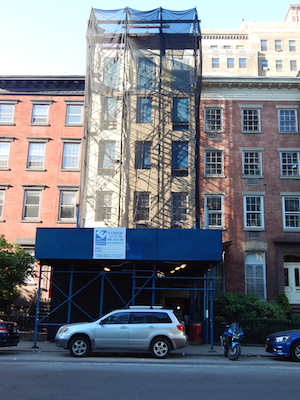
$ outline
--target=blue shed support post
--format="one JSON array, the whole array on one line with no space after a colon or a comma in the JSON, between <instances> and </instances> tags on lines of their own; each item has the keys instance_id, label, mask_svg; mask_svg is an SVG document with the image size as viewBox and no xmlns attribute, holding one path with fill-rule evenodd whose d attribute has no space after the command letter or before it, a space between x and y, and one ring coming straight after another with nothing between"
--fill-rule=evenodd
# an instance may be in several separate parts
<instances>
[{"instance_id":1,"label":"blue shed support post","mask_svg":"<svg viewBox=\"0 0 300 400\"><path fill-rule=\"evenodd\" d=\"M156 268L154 265L152 273L152 281L151 298L151 305L155 305L155 278Z\"/></svg>"},{"instance_id":2,"label":"blue shed support post","mask_svg":"<svg viewBox=\"0 0 300 400\"><path fill-rule=\"evenodd\" d=\"M102 271L101 277L100 292L100 296L99 313L99 317L101 317L103 316L103 312L104 294L104 289L105 277L105 273L103 269Z\"/></svg>"},{"instance_id":3,"label":"blue shed support post","mask_svg":"<svg viewBox=\"0 0 300 400\"><path fill-rule=\"evenodd\" d=\"M214 315L213 300L213 296L214 284L212 268L210 268L210 274L209 289L210 287L209 293L210 311L210 349L213 350L214 336Z\"/></svg>"},{"instance_id":4,"label":"blue shed support post","mask_svg":"<svg viewBox=\"0 0 300 400\"><path fill-rule=\"evenodd\" d=\"M72 307L72 303L73 285L74 275L74 271L73 266L70 271L69 287L68 300L67 318L67 322L68 324L71 323L71 317Z\"/></svg>"},{"instance_id":5,"label":"blue shed support post","mask_svg":"<svg viewBox=\"0 0 300 400\"><path fill-rule=\"evenodd\" d=\"M209 339L209 316L208 297L208 278L207 273L205 273L204 278L204 310L203 308L204 316L204 333L205 343L208 343Z\"/></svg>"},{"instance_id":6,"label":"blue shed support post","mask_svg":"<svg viewBox=\"0 0 300 400\"><path fill-rule=\"evenodd\" d=\"M135 305L135 299L136 283L136 269L134 268L132 279L132 299L131 301L132 305Z\"/></svg>"},{"instance_id":7,"label":"blue shed support post","mask_svg":"<svg viewBox=\"0 0 300 400\"><path fill-rule=\"evenodd\" d=\"M42 271L43 266L41 264L40 266L40 271L38 283L38 287L36 301L35 321L34 330L34 339L33 348L38 348L37 343L38 330L39 322L38 324L39 316L40 301L41 287L42 276L43 270Z\"/></svg>"}]
</instances>

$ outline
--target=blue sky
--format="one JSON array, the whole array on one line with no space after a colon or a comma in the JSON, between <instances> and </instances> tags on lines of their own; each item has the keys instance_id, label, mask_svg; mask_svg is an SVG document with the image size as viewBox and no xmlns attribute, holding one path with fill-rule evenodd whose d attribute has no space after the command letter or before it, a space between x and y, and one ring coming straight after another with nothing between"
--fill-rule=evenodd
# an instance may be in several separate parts
<instances>
[{"instance_id":1,"label":"blue sky","mask_svg":"<svg viewBox=\"0 0 300 400\"><path fill-rule=\"evenodd\" d=\"M84 75L86 63L86 43L85 39L87 24L92 7L102 9L116 9L128 7L144 11L160 7L172 10L182 10L196 7L201 24L201 28L214 29L238 29L242 20L249 21L283 21L286 12L290 4L295 4L290 0L215 0L205 1L153 0L149 3L135 0L111 0L106 2L97 0L50 0L0 0L0 75Z\"/></svg>"}]
</instances>

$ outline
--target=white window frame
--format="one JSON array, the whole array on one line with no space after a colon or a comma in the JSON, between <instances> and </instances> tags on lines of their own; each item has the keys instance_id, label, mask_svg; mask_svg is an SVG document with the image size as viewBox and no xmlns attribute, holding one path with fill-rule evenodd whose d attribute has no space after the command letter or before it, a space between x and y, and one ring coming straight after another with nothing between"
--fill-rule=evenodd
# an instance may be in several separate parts
<instances>
[{"instance_id":1,"label":"white window frame","mask_svg":"<svg viewBox=\"0 0 300 400\"><path fill-rule=\"evenodd\" d=\"M224 196L223 194L213 193L208 193L204 196L205 218L205 226L206 228L217 229L224 229L225 225L224 201ZM209 206L211 201L215 198L219 203L220 201L220 208L218 209ZM212 219L217 222L214 223L209 223L213 220ZM221 222L219 224L218 221L219 221Z\"/></svg>"},{"instance_id":2,"label":"white window frame","mask_svg":"<svg viewBox=\"0 0 300 400\"><path fill-rule=\"evenodd\" d=\"M281 177L286 177L295 178L300 177L300 150L286 149L288 150L280 150L280 171Z\"/></svg>"},{"instance_id":3,"label":"white window frame","mask_svg":"<svg viewBox=\"0 0 300 400\"><path fill-rule=\"evenodd\" d=\"M219 58L212 58L212 69L215 69L220 67L220 62Z\"/></svg>"},{"instance_id":4,"label":"white window frame","mask_svg":"<svg viewBox=\"0 0 300 400\"><path fill-rule=\"evenodd\" d=\"M23 211L22 220L25 221L39 221L40 219L40 214L42 191L41 189L32 188L30 189L25 189L24 192L24 196ZM33 198L34 198L38 199L38 203L32 202L32 200L28 201L31 195L33 200ZM27 214L32 214L30 213L34 212L34 216ZM28 213L29 209L31 211Z\"/></svg>"},{"instance_id":5,"label":"white window frame","mask_svg":"<svg viewBox=\"0 0 300 400\"><path fill-rule=\"evenodd\" d=\"M65 124L68 125L82 125L83 121L83 105L79 103L66 103L66 119ZM74 109L76 108L80 108L80 112Z\"/></svg>"},{"instance_id":6,"label":"white window frame","mask_svg":"<svg viewBox=\"0 0 300 400\"><path fill-rule=\"evenodd\" d=\"M227 58L227 68L230 69L234 68L235 61L234 58L230 57L232 58Z\"/></svg>"},{"instance_id":7,"label":"white window frame","mask_svg":"<svg viewBox=\"0 0 300 400\"><path fill-rule=\"evenodd\" d=\"M80 149L81 144L79 140L70 141L64 140L63 143L63 150L62 165L62 169L65 170L79 170L80 164ZM76 150L77 151L72 150L69 154L67 154L67 150L69 146Z\"/></svg>"},{"instance_id":8,"label":"white window frame","mask_svg":"<svg viewBox=\"0 0 300 400\"><path fill-rule=\"evenodd\" d=\"M243 177L252 178L260 178L263 176L262 171L262 150L258 149L246 149L242 150L242 175ZM246 164L247 158L247 153L252 153L254 154L248 156L249 160ZM249 166L248 171L249 169L250 173L246 173L246 166ZM252 174L251 171L258 171L258 173L256 173ZM258 157L258 162L257 160Z\"/></svg>"},{"instance_id":9,"label":"white window frame","mask_svg":"<svg viewBox=\"0 0 300 400\"><path fill-rule=\"evenodd\" d=\"M297 108L291 107L290 108L278 107L278 131L281 133L298 133L298 117ZM294 123L295 128L291 130L285 129L281 129L281 113L284 112L293 112L295 118L294 122L292 119L288 120L284 120L285 125L286 124L290 124L292 126Z\"/></svg>"},{"instance_id":10,"label":"white window frame","mask_svg":"<svg viewBox=\"0 0 300 400\"><path fill-rule=\"evenodd\" d=\"M241 58L239 58L239 67L240 69L244 69L247 68L247 59L243 57Z\"/></svg>"},{"instance_id":11,"label":"white window frame","mask_svg":"<svg viewBox=\"0 0 300 400\"><path fill-rule=\"evenodd\" d=\"M268 41L266 40L262 40L260 41L261 47L261 51L267 51L268 49Z\"/></svg>"},{"instance_id":12,"label":"white window frame","mask_svg":"<svg viewBox=\"0 0 300 400\"><path fill-rule=\"evenodd\" d=\"M78 188L66 187L59 187L60 192L59 199L59 204L58 221L61 222L74 224L76 221L77 214L76 216L77 208L77 202ZM63 216L64 211L63 208L65 208L69 210L73 210L72 214L74 214L70 217L67 217ZM63 203L64 199L64 195L73 195L72 200L71 202L67 203Z\"/></svg>"},{"instance_id":13,"label":"white window frame","mask_svg":"<svg viewBox=\"0 0 300 400\"><path fill-rule=\"evenodd\" d=\"M208 132L221 132L222 130L223 109L219 107L205 107L204 110L204 121L205 131Z\"/></svg>"},{"instance_id":14,"label":"white window frame","mask_svg":"<svg viewBox=\"0 0 300 400\"><path fill-rule=\"evenodd\" d=\"M5 189L4 191L1 187L0 190L0 219L1 221L3 217L3 213L5 198Z\"/></svg>"},{"instance_id":15,"label":"white window frame","mask_svg":"<svg viewBox=\"0 0 300 400\"><path fill-rule=\"evenodd\" d=\"M290 60L290 70L293 71L297 71L297 60Z\"/></svg>"},{"instance_id":16,"label":"white window frame","mask_svg":"<svg viewBox=\"0 0 300 400\"><path fill-rule=\"evenodd\" d=\"M34 170L40 170L44 169L45 155L46 146L45 142L38 142L30 141L28 147L28 148L27 169Z\"/></svg>"},{"instance_id":17,"label":"white window frame","mask_svg":"<svg viewBox=\"0 0 300 400\"><path fill-rule=\"evenodd\" d=\"M245 253L245 294L253 293L253 292L257 294L261 300L266 300L266 272L265 253L257 251L250 251ZM252 275L249 274L250 268L252 266ZM261 269L261 273L259 274L257 269Z\"/></svg>"},{"instance_id":18,"label":"white window frame","mask_svg":"<svg viewBox=\"0 0 300 400\"><path fill-rule=\"evenodd\" d=\"M275 61L276 65L276 71L282 71L283 69L283 61L281 60L277 60Z\"/></svg>"},{"instance_id":19,"label":"white window frame","mask_svg":"<svg viewBox=\"0 0 300 400\"><path fill-rule=\"evenodd\" d=\"M215 149L206 149L204 153L205 157L205 176L218 176L216 177L224 176L224 154L223 150ZM213 174L212 171L216 171Z\"/></svg>"},{"instance_id":20,"label":"white window frame","mask_svg":"<svg viewBox=\"0 0 300 400\"><path fill-rule=\"evenodd\" d=\"M0 140L0 170L3 169L8 169L9 164L10 150L10 141Z\"/></svg>"},{"instance_id":21,"label":"white window frame","mask_svg":"<svg viewBox=\"0 0 300 400\"><path fill-rule=\"evenodd\" d=\"M276 40L275 39L274 44L275 51L282 51L282 41L280 40Z\"/></svg>"},{"instance_id":22,"label":"white window frame","mask_svg":"<svg viewBox=\"0 0 300 400\"><path fill-rule=\"evenodd\" d=\"M247 230L264 230L264 195L260 194L254 194L250 193L248 194L244 194L243 202L244 204L244 229ZM251 198L252 200L252 204L249 204L246 200ZM255 222L258 221L258 217L260 220L260 225ZM253 222L249 223L250 217ZM254 208L258 206L259 206L260 209ZM251 217L252 214L254 218Z\"/></svg>"},{"instance_id":23,"label":"white window frame","mask_svg":"<svg viewBox=\"0 0 300 400\"><path fill-rule=\"evenodd\" d=\"M283 224L283 228L284 230L295 231L299 231L300 229L300 193L288 193L290 194L286 194L282 195L282 206ZM296 201L294 202L298 204L298 210L286 211L286 203L285 205L286 200ZM289 226L289 224L287 224L287 218L289 217L293 218L289 221L295 220L297 226Z\"/></svg>"},{"instance_id":24,"label":"white window frame","mask_svg":"<svg viewBox=\"0 0 300 400\"><path fill-rule=\"evenodd\" d=\"M296 40L289 40L289 51L296 51Z\"/></svg>"},{"instance_id":25,"label":"white window frame","mask_svg":"<svg viewBox=\"0 0 300 400\"><path fill-rule=\"evenodd\" d=\"M9 125L13 124L14 118L15 104L19 101L4 101L0 100L0 125ZM7 110L4 109L7 108Z\"/></svg>"},{"instance_id":26,"label":"white window frame","mask_svg":"<svg viewBox=\"0 0 300 400\"><path fill-rule=\"evenodd\" d=\"M247 107L245 106L241 108L241 112L242 132L245 133L261 133L261 112L260 108L256 107ZM252 117L255 117L255 111L257 114L257 120L256 120ZM250 126L252 129L247 129L247 126ZM253 129L256 125L258 129ZM252 111L253 115L251 117L251 113Z\"/></svg>"}]
</instances>

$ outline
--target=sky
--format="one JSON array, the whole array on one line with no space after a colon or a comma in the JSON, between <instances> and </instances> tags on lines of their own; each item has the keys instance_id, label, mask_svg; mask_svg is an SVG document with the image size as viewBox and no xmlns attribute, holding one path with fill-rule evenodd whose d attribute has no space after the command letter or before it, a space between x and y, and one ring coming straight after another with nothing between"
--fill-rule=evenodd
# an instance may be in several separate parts
<instances>
[{"instance_id":1,"label":"sky","mask_svg":"<svg viewBox=\"0 0 300 400\"><path fill-rule=\"evenodd\" d=\"M259 22L268 21L283 21L289 5L297 3L290 0L217 0L203 1L187 0L183 1L175 0L151 0L151 2L132 0L110 0L105 2L100 0L46 0L0 0L0 75L85 75L86 69L86 38L87 23L92 8L113 10L128 7L142 11L147 11L159 7L171 10L183 10L196 7L201 24L201 29L239 29L242 20Z\"/></svg>"}]
</instances>

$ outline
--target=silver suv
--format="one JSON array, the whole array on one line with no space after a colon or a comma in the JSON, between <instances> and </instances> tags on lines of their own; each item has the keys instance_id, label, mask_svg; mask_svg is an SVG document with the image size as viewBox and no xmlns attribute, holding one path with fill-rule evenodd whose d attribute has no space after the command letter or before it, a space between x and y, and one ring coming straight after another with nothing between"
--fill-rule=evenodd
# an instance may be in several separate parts
<instances>
[{"instance_id":1,"label":"silver suv","mask_svg":"<svg viewBox=\"0 0 300 400\"><path fill-rule=\"evenodd\" d=\"M163 358L167 357L171 350L187 346L188 339L185 333L185 328L183 324L179 322L173 311L159 306L132 306L128 309L122 309L113 311L100 318L99 320L92 322L68 324L60 327L56 335L55 340L56 345L69 350L72 356L77 357L82 357L87 355L93 350L104 350L149 351L157 358Z\"/></svg>"}]
</instances>

